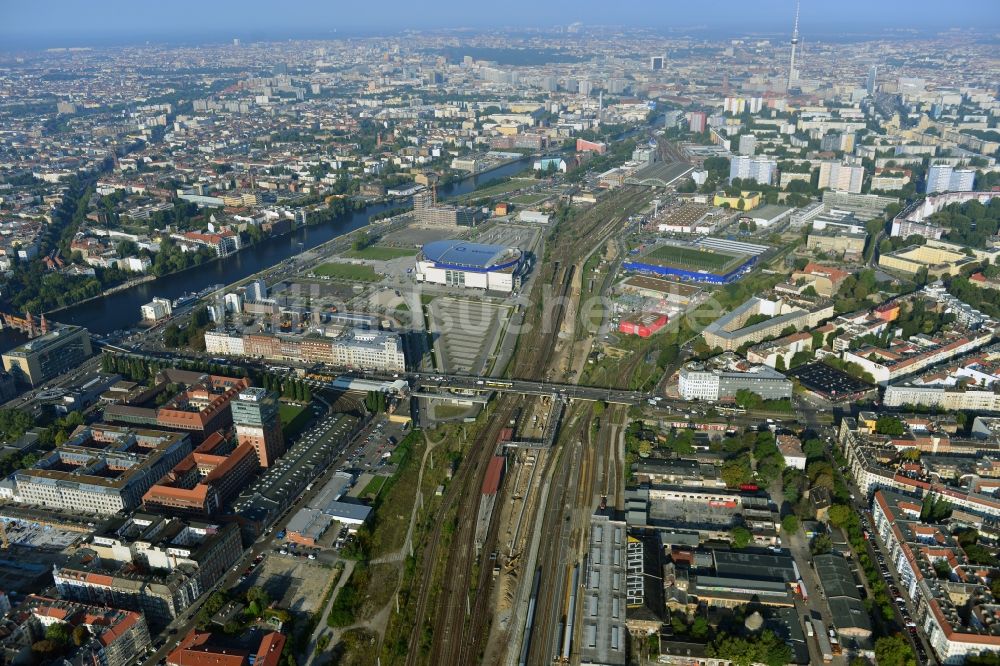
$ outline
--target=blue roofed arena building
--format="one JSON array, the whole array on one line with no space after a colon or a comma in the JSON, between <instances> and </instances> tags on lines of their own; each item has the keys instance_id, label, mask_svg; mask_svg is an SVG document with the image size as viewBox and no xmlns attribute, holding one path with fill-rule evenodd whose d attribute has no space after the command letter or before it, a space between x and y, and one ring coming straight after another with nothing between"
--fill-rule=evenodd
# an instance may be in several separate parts
<instances>
[{"instance_id":1,"label":"blue roofed arena building","mask_svg":"<svg viewBox=\"0 0 1000 666\"><path fill-rule=\"evenodd\" d=\"M511 293L520 286L521 280L527 268L524 253L518 248L475 243L458 240L442 240L425 244L416 260L416 281L450 286L465 287L507 293Z\"/></svg>"}]
</instances>

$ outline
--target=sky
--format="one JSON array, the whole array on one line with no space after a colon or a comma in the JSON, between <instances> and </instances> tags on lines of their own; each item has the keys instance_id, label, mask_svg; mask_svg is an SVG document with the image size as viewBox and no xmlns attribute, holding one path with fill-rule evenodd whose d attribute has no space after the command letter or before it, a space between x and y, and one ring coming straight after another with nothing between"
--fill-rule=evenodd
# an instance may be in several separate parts
<instances>
[{"instance_id":1,"label":"sky","mask_svg":"<svg viewBox=\"0 0 1000 666\"><path fill-rule=\"evenodd\" d=\"M390 33L405 29L520 27L547 27L574 23L671 28L701 27L715 34L774 33L791 32L795 0L613 0L506 0L502 2L467 0L377 0L369 3L356 0L169 0L0 0L0 50L114 43L141 43L147 40L188 42L228 40L237 37L246 40L330 37L347 33ZM953 3L934 0L802 0L800 30L804 39L829 37L845 32L870 34L903 28L939 30L951 27L973 27L1000 34L1000 0L959 0Z\"/></svg>"}]
</instances>

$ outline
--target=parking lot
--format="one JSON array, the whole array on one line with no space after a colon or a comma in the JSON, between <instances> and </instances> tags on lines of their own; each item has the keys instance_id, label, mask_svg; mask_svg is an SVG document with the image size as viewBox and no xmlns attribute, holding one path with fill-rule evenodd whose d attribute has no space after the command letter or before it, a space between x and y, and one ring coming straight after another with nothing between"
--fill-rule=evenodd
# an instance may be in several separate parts
<instances>
[{"instance_id":1,"label":"parking lot","mask_svg":"<svg viewBox=\"0 0 1000 666\"><path fill-rule=\"evenodd\" d=\"M376 418L371 421L359 434L355 441L356 445L354 449L346 453L348 467L360 471L391 473L390 457L405 433L400 425L391 423L385 418Z\"/></svg>"},{"instance_id":2,"label":"parking lot","mask_svg":"<svg viewBox=\"0 0 1000 666\"><path fill-rule=\"evenodd\" d=\"M872 385L855 378L848 374L821 362L804 365L791 371L787 375L798 378L804 387L828 399L835 400L841 400L859 396L875 387Z\"/></svg>"},{"instance_id":3,"label":"parking lot","mask_svg":"<svg viewBox=\"0 0 1000 666\"><path fill-rule=\"evenodd\" d=\"M524 251L529 251L533 250L537 242L539 231L538 227L531 227L523 225L509 224L497 224L474 236L476 242L509 247L516 247Z\"/></svg>"},{"instance_id":4,"label":"parking lot","mask_svg":"<svg viewBox=\"0 0 1000 666\"><path fill-rule=\"evenodd\" d=\"M435 344L446 373L482 374L495 350L512 311L510 306L494 304L476 300L439 297L432 301L429 308L431 315L431 330L436 336Z\"/></svg>"},{"instance_id":5,"label":"parking lot","mask_svg":"<svg viewBox=\"0 0 1000 666\"><path fill-rule=\"evenodd\" d=\"M251 586L259 586L264 588L279 607L288 609L294 612L313 613L319 609L323 594L327 587L334 570L331 564L313 559L309 559L307 554L301 557L289 555L283 556L278 553L262 554L259 564L255 565L248 573L245 569L239 584L240 589L245 589Z\"/></svg>"}]
</instances>

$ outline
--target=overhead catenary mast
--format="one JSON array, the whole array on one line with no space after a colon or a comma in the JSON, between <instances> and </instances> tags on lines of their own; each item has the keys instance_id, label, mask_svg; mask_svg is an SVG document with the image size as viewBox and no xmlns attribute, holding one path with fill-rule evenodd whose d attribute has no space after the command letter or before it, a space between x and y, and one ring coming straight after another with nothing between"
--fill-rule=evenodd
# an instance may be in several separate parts
<instances>
[{"instance_id":1,"label":"overhead catenary mast","mask_svg":"<svg viewBox=\"0 0 1000 666\"><path fill-rule=\"evenodd\" d=\"M791 41L791 55L786 90L792 89L793 83L797 81L798 77L795 64L797 47L799 40L799 34L798 29L800 4L797 0L794 26Z\"/></svg>"}]
</instances>

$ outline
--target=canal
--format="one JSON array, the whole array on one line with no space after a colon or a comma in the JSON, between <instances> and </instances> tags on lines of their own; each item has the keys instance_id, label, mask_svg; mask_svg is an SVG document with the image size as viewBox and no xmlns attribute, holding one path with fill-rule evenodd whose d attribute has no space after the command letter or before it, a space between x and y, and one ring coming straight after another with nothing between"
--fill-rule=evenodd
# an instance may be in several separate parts
<instances>
[{"instance_id":1,"label":"canal","mask_svg":"<svg viewBox=\"0 0 1000 666\"><path fill-rule=\"evenodd\" d=\"M366 226L372 216L403 205L402 201L374 204L326 224L302 227L288 234L268 239L225 258L141 284L129 289L70 307L53 314L50 318L61 323L80 325L99 335L133 327L140 320L140 306L151 301L154 296L173 299L190 292L197 292L215 283L231 284L279 263L303 250L308 250L337 237ZM529 157L467 178L438 189L441 198L472 192L477 186L509 176L524 170L530 162Z\"/></svg>"}]
</instances>

